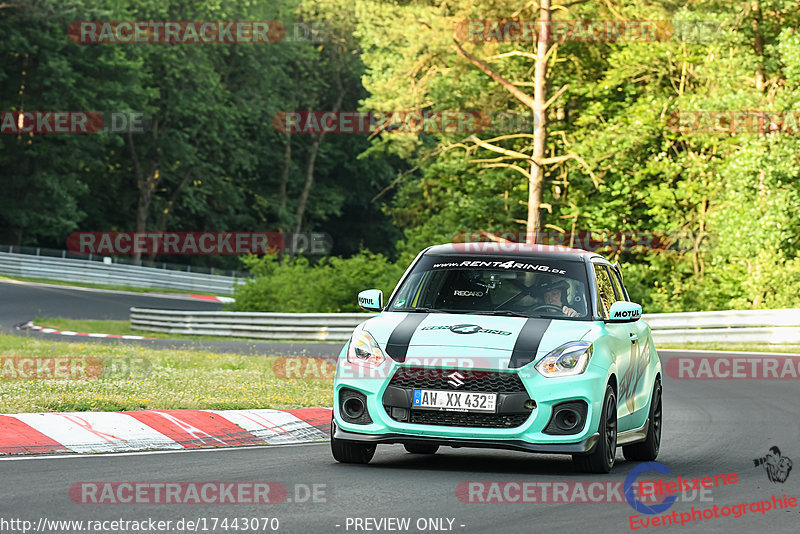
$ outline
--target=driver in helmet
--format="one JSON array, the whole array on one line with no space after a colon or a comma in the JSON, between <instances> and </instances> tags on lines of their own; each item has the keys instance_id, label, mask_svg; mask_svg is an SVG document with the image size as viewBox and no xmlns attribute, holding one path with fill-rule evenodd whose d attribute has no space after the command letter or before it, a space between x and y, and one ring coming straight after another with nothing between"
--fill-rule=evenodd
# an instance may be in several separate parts
<instances>
[{"instance_id":1,"label":"driver in helmet","mask_svg":"<svg viewBox=\"0 0 800 534\"><path fill-rule=\"evenodd\" d=\"M567 292L569 285L567 281L563 280L556 280L556 281L544 284L541 288L541 294L544 305L554 306L560 309L565 316L572 317L576 317L580 315L576 310L566 305L567 299Z\"/></svg>"}]
</instances>

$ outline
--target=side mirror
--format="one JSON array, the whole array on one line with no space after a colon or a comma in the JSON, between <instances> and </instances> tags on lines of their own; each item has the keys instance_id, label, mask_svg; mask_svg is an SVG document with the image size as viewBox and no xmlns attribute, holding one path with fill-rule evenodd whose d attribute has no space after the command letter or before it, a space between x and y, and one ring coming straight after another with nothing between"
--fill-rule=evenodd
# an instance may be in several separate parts
<instances>
[{"instance_id":1,"label":"side mirror","mask_svg":"<svg viewBox=\"0 0 800 534\"><path fill-rule=\"evenodd\" d=\"M383 295L381 290L375 289L363 290L358 295L358 300L359 306L365 310L375 312L380 312L383 308Z\"/></svg>"},{"instance_id":2,"label":"side mirror","mask_svg":"<svg viewBox=\"0 0 800 534\"><path fill-rule=\"evenodd\" d=\"M620 323L635 322L641 318L642 310L641 305L632 302L624 301L618 301L613 303L609 311L609 318L604 321L608 323Z\"/></svg>"}]
</instances>

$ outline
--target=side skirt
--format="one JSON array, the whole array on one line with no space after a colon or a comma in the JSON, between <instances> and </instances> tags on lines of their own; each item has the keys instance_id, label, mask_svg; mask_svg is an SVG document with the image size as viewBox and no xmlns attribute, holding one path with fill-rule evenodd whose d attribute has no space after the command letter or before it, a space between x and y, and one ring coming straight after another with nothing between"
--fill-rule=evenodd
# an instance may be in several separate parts
<instances>
[{"instance_id":1,"label":"side skirt","mask_svg":"<svg viewBox=\"0 0 800 534\"><path fill-rule=\"evenodd\" d=\"M617 442L617 447L631 444L643 441L647 438L647 430L649 426L649 417L645 422L642 427L618 433Z\"/></svg>"}]
</instances>

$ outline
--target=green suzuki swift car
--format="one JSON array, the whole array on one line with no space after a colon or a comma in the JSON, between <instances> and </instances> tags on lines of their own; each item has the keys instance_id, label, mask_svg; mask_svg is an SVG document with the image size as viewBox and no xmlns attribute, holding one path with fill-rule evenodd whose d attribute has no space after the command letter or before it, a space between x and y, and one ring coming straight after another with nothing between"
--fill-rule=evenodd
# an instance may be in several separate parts
<instances>
[{"instance_id":1,"label":"green suzuki swift car","mask_svg":"<svg viewBox=\"0 0 800 534\"><path fill-rule=\"evenodd\" d=\"M648 325L641 318L641 306L630 301L619 268L596 253L560 247L503 243L468 243L431 246L417 256L385 304L380 290L365 290L357 296L362 309L379 313L359 325L339 356L335 378L331 448L335 460L347 463L369 463L380 443L402 443L409 453L434 454L440 446L497 448L531 452L570 454L579 471L608 473L614 465L617 446L628 460L652 461L658 456L662 425L661 365Z\"/></svg>"}]
</instances>

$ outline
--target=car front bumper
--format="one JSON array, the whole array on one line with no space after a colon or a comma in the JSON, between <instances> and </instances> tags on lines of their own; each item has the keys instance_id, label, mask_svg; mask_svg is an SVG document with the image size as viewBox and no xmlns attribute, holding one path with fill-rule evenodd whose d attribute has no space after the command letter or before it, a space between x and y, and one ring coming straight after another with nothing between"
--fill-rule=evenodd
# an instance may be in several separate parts
<instances>
[{"instance_id":1,"label":"car front bumper","mask_svg":"<svg viewBox=\"0 0 800 534\"><path fill-rule=\"evenodd\" d=\"M541 444L531 443L520 440L500 440L465 438L442 438L419 435L397 434L393 433L385 434L367 434L345 431L335 426L333 436L336 439L376 444L425 444L451 447L456 448L489 448L548 454L580 454L590 452L599 438L599 434L595 433L576 443L561 443Z\"/></svg>"},{"instance_id":2,"label":"car front bumper","mask_svg":"<svg viewBox=\"0 0 800 534\"><path fill-rule=\"evenodd\" d=\"M607 381L607 369L591 363L582 375L558 378L544 378L531 365L518 369L495 370L517 374L529 396L536 404L522 424L511 428L456 426L437 424L421 424L399 421L391 417L384 406L384 397L396 368L390 371L381 379L354 379L337 376L334 388L334 439L375 443L423 443L454 447L494 448L540 453L579 454L589 452L598 440L597 432ZM556 405L570 401L584 401L588 408L583 426L580 431L570 434L545 433ZM346 388L362 393L366 398L366 406L371 422L364 425L345 421L340 411L340 390ZM402 366L393 362L394 367Z\"/></svg>"}]
</instances>

